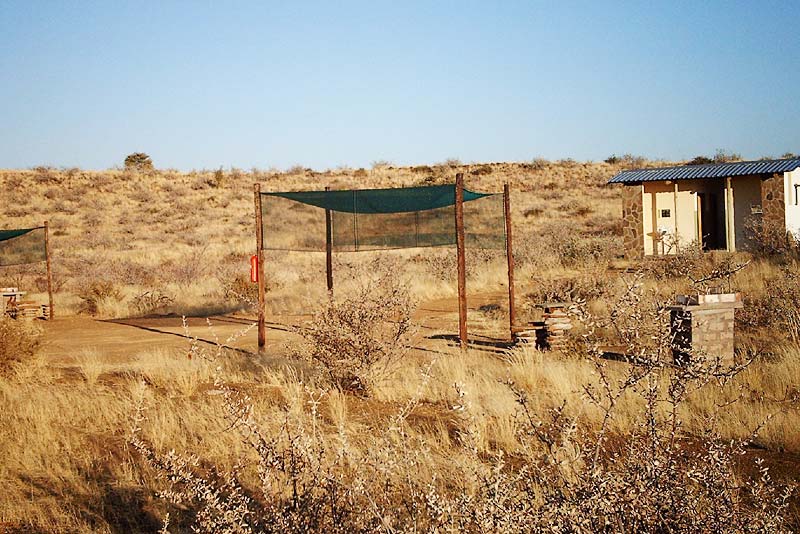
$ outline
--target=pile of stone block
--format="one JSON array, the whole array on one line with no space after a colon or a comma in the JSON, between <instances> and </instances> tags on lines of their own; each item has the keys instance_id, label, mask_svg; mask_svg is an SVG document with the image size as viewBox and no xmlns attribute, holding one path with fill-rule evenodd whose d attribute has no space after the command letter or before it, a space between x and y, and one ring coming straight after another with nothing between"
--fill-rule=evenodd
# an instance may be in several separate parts
<instances>
[{"instance_id":1,"label":"pile of stone block","mask_svg":"<svg viewBox=\"0 0 800 534\"><path fill-rule=\"evenodd\" d=\"M542 320L530 322L528 328L519 330L516 334L516 340L524 342L533 342L540 349L561 350L567 345L567 332L573 328L572 321L567 311L569 304L562 302L553 302L536 305L543 308Z\"/></svg>"}]
</instances>

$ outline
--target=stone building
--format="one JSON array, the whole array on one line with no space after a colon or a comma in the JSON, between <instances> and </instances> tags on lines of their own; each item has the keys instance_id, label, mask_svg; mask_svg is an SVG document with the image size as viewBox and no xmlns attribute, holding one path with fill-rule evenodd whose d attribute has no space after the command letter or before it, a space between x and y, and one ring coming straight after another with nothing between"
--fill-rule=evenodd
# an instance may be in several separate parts
<instances>
[{"instance_id":1,"label":"stone building","mask_svg":"<svg viewBox=\"0 0 800 534\"><path fill-rule=\"evenodd\" d=\"M640 258L647 255L675 254L682 246L697 245L706 250L746 250L759 233L753 229L764 228L791 232L800 237L800 158L654 168L623 171L612 178L609 184L623 184L623 232L626 258Z\"/></svg>"}]
</instances>

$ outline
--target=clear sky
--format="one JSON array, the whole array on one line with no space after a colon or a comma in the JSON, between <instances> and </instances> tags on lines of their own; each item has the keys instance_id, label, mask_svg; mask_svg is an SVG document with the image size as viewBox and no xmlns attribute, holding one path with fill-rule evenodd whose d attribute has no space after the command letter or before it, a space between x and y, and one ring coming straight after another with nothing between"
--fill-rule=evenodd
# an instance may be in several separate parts
<instances>
[{"instance_id":1,"label":"clear sky","mask_svg":"<svg viewBox=\"0 0 800 534\"><path fill-rule=\"evenodd\" d=\"M121 164L128 152L148 152L158 168L287 167L296 164L314 167L367 166L379 159L401 164L433 163L453 157L466 161L524 161L539 157L601 160L613 153L631 153L654 158L681 159L725 149L752 158L800 150L800 1L783 2L570 2L262 1L203 2L141 1L54 2L0 1L0 168L21 168L42 165L106 168Z\"/></svg>"}]
</instances>

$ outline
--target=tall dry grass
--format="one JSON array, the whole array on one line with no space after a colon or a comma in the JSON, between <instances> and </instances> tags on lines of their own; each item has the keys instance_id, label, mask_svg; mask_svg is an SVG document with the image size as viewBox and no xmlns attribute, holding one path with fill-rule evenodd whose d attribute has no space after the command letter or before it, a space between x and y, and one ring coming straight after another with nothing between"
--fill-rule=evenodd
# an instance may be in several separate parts
<instances>
[{"instance_id":1,"label":"tall dry grass","mask_svg":"<svg viewBox=\"0 0 800 534\"><path fill-rule=\"evenodd\" d=\"M800 352L785 325L770 317L774 295L793 313L792 263L739 255L689 255L641 265L639 305L650 320L627 323L625 340L608 321L640 315L619 313L631 278L614 274L620 266L619 192L603 184L622 164L537 161L529 164L442 165L407 168L342 169L320 173L300 168L288 173L252 170L134 173L44 169L0 172L0 185L14 197L0 208L3 226L28 226L50 218L56 259L57 305L62 312L111 317L171 312L205 314L249 309L254 295L245 280L253 244L252 181L270 190L415 185L451 181L455 171L466 171L469 188L492 191L511 181L521 311L528 320L537 317L536 304L553 299L585 303L582 316L594 318L578 327L570 351L554 354L523 345L506 352L458 351L442 343L419 350L418 338L394 340L379 328L349 356L382 347L402 353L388 373L355 396L324 371L302 363L276 369L268 358L197 346L174 352L156 349L113 364L99 347L75 347L72 362L55 364L36 356L37 333L14 329L4 373L0 373L0 526L9 531L85 532L158 531L169 516L169 532L184 532L194 525L209 531L493 531L788 531L799 526L796 497L783 498L784 483L798 477ZM697 290L695 280L727 263L751 262L725 282L745 295L748 307L738 317L737 349L745 367L716 373L712 361L689 377L657 358L660 322L658 305L677 293ZM306 341L315 344L327 339L326 354L334 359L349 338L342 330L347 311L370 305L356 290L367 274L390 273L412 280L410 296L423 302L454 295L452 250L410 250L368 255L336 255L337 297L352 300ZM325 314L324 258L321 254L269 253L268 311L277 314ZM503 294L505 269L502 256L470 252L470 292ZM0 277L33 292L43 291L43 271L35 266L0 270ZM505 332L503 309L473 307L470 326ZM596 357L599 344L629 344L641 358L634 365ZM385 308L359 317L391 325L401 311Z\"/></svg>"}]
</instances>

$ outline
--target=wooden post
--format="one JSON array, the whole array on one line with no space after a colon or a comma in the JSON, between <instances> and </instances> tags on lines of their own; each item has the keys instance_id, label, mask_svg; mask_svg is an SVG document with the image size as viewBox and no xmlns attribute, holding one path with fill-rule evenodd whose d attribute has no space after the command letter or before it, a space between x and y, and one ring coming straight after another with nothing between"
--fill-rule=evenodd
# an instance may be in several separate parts
<instances>
[{"instance_id":1,"label":"wooden post","mask_svg":"<svg viewBox=\"0 0 800 534\"><path fill-rule=\"evenodd\" d=\"M726 247L729 252L735 252L736 250L735 236L734 195L732 187L731 177L726 177L725 188L725 207L726 229Z\"/></svg>"},{"instance_id":2,"label":"wooden post","mask_svg":"<svg viewBox=\"0 0 800 534\"><path fill-rule=\"evenodd\" d=\"M509 312L509 324L511 341L513 342L515 338L515 334L514 329L516 321L514 275L514 266L515 268L513 252L512 227L510 209L510 188L508 183L506 183L503 190L504 210L507 260L508 286Z\"/></svg>"},{"instance_id":3,"label":"wooden post","mask_svg":"<svg viewBox=\"0 0 800 534\"><path fill-rule=\"evenodd\" d=\"M52 284L51 254L49 239L49 222L45 220L44 225L45 242L46 264L47 283L49 303L49 309L48 320L52 320L55 316L54 307L54 302Z\"/></svg>"},{"instance_id":4,"label":"wooden post","mask_svg":"<svg viewBox=\"0 0 800 534\"><path fill-rule=\"evenodd\" d=\"M261 351L265 346L266 339L265 324L265 290L264 267L263 238L263 226L260 184L256 183L254 186L254 199L256 230L256 242L257 246L256 251L258 259L257 269L258 285L258 347Z\"/></svg>"},{"instance_id":5,"label":"wooden post","mask_svg":"<svg viewBox=\"0 0 800 534\"><path fill-rule=\"evenodd\" d=\"M678 254L679 250L680 239L679 234L679 230L677 218L678 214L678 198L679 190L678 183L676 180L674 183L673 198L673 213L674 235L673 245L675 249L672 254Z\"/></svg>"},{"instance_id":6,"label":"wooden post","mask_svg":"<svg viewBox=\"0 0 800 534\"><path fill-rule=\"evenodd\" d=\"M326 271L327 289L330 295L333 291L332 253L332 223L331 212L329 209L325 209L326 237ZM329 185L324 191L330 191Z\"/></svg>"},{"instance_id":7,"label":"wooden post","mask_svg":"<svg viewBox=\"0 0 800 534\"><path fill-rule=\"evenodd\" d=\"M463 196L464 180L463 173L456 174L455 197L455 228L456 232L458 291L459 327L459 338L461 349L466 351L467 343L467 310L465 272L465 238L464 229Z\"/></svg>"}]
</instances>

